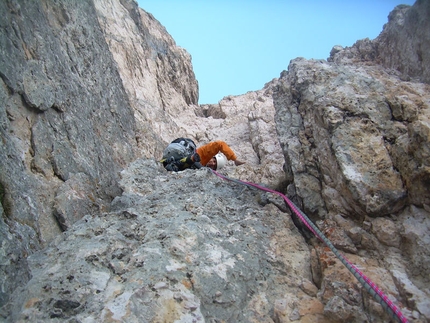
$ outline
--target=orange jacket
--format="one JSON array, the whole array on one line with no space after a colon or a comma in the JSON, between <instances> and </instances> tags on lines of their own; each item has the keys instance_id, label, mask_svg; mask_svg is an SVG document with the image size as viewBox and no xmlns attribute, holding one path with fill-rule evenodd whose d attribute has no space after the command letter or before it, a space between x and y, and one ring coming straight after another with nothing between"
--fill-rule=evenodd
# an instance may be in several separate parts
<instances>
[{"instance_id":1,"label":"orange jacket","mask_svg":"<svg viewBox=\"0 0 430 323\"><path fill-rule=\"evenodd\" d=\"M234 162L237 158L235 154L231 148L223 141L214 141L202 146L198 148L197 147L197 152L199 155L201 160L200 162L204 167L210 160L210 159L214 157L217 153L221 152L226 156L228 160L233 160Z\"/></svg>"}]
</instances>

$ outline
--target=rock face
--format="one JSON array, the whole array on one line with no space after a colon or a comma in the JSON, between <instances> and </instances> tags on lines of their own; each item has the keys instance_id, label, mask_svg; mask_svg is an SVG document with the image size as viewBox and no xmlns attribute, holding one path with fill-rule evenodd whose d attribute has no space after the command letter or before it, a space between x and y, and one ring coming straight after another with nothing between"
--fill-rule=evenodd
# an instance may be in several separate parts
<instances>
[{"instance_id":1,"label":"rock face","mask_svg":"<svg viewBox=\"0 0 430 323\"><path fill-rule=\"evenodd\" d=\"M0 110L2 143L0 150L2 163L0 177L3 230L8 233L2 236L2 245L5 251L2 255L1 293L0 298L3 302L7 294L28 275L25 263L26 256L60 233L60 229L54 214L65 229L75 218L74 213L79 213L79 217L94 210L108 208L111 200L122 192L117 184L119 170L136 157L135 121L128 98L118 74L116 64L98 26L94 24L95 10L90 2L74 3L64 2L44 4L37 1L26 4L16 1L4 1L0 4L1 20L1 76L0 95L2 104ZM56 193L69 195L65 200Z\"/></svg>"},{"instance_id":2,"label":"rock face","mask_svg":"<svg viewBox=\"0 0 430 323\"><path fill-rule=\"evenodd\" d=\"M161 155L166 143L172 141L172 135L181 131L180 126L174 121L189 106L194 106L198 104L198 85L192 68L190 55L183 49L176 46L174 41L161 24L150 14L140 9L134 1L102 0L95 0L94 3L98 20L108 46L116 62L118 70L130 104L133 109L136 126L136 138L138 146L138 153L148 158Z\"/></svg>"},{"instance_id":3,"label":"rock face","mask_svg":"<svg viewBox=\"0 0 430 323\"><path fill-rule=\"evenodd\" d=\"M378 57L384 66L399 71L404 75L406 79L411 78L430 84L430 22L428 18L430 17L430 8L425 0L418 0L413 7L403 6L399 6L388 15L389 22L376 40L378 53Z\"/></svg>"},{"instance_id":4,"label":"rock face","mask_svg":"<svg viewBox=\"0 0 430 323\"><path fill-rule=\"evenodd\" d=\"M281 76L274 98L277 116L277 128L284 151L288 159L288 167L299 195L303 198L306 209L322 218L328 213L354 214L357 219L368 216L382 216L394 213L411 203L421 206L429 203L429 193L427 189L429 160L427 138L430 109L428 93L429 86L424 84L401 82L397 76L391 75L377 67L335 65L322 61L311 61L296 59L289 65L289 71ZM413 138L420 138L418 142ZM410 146L417 146L416 150Z\"/></svg>"},{"instance_id":5,"label":"rock face","mask_svg":"<svg viewBox=\"0 0 430 323\"><path fill-rule=\"evenodd\" d=\"M25 298L14 303L12 321L53 321L57 318L66 320L72 317L77 321L184 322L225 321L246 322L270 319L274 303L306 302L313 298L299 288L304 281L312 288L308 247L288 216L271 204L261 205L263 197L259 193L237 185L232 185L218 178L206 169L170 174L154 161L139 159L122 173L124 193L113 201L110 213L94 216L86 216L44 250L28 258L34 279L18 295ZM295 308L284 308L282 315L291 315L300 308L298 304ZM68 256L57 259L57 250L61 250ZM183 188L184 195L171 187ZM27 304L21 309L22 300ZM59 268L67 268L67 272Z\"/></svg>"},{"instance_id":6,"label":"rock face","mask_svg":"<svg viewBox=\"0 0 430 323\"><path fill-rule=\"evenodd\" d=\"M328 60L343 64L354 64L360 62L372 61L380 64L389 69L393 69L399 72L403 80L411 80L411 79L429 84L430 80L430 8L427 0L417 0L414 6L400 5L395 8L388 16L388 22L384 27L380 35L374 40L365 39L357 41L352 47L343 49L341 46L335 46L332 51Z\"/></svg>"},{"instance_id":7,"label":"rock face","mask_svg":"<svg viewBox=\"0 0 430 323\"><path fill-rule=\"evenodd\" d=\"M228 96L224 98L217 104L204 105L200 107L195 107L177 118L176 122L181 125L182 130L181 135L193 138L197 143L202 144L215 140L224 140L232 147L240 160L244 160L248 163L240 167L232 167L227 170L228 174L237 178L262 183L276 189L284 186L285 177L283 169L283 156L281 147L278 140L274 121L275 109L273 103L273 86L278 80L273 80L265 85L262 90L249 92L239 96Z\"/></svg>"},{"instance_id":8,"label":"rock face","mask_svg":"<svg viewBox=\"0 0 430 323\"><path fill-rule=\"evenodd\" d=\"M328 249L304 228L279 197L220 179L206 169L169 173L156 162L167 142L185 135L200 144L219 139L226 141L246 164L239 167L228 165L222 172L235 178L258 183L285 193L313 220L334 246L381 288L411 322L430 322L429 282L430 272L430 170L429 1L417 1L415 5L395 7L378 39L361 40L349 48L334 47L327 60L294 59L283 73L260 90L225 98L216 104L198 106L198 89L188 52L178 47L158 21L130 0L73 2L67 1L33 1L29 4L10 0L0 3L1 23L1 104L0 233L0 315L5 322L43 321L55 322L388 322L390 317Z\"/></svg>"},{"instance_id":9,"label":"rock face","mask_svg":"<svg viewBox=\"0 0 430 323\"><path fill-rule=\"evenodd\" d=\"M306 213L314 219L339 249L354 255L355 262L369 262L366 268L382 280L384 275L394 280L391 284L407 286L419 300L420 313L426 317L429 295L418 287L428 284L429 271L428 252L421 253L419 262L414 251L410 253L410 238L405 237L405 229L409 227L409 219L416 217L415 212L426 214L424 218L428 219L428 185L429 137L423 134L428 133L430 108L429 86L425 84L402 82L397 75L390 75L378 66L354 65L337 65L322 61L296 59L291 62L288 72L282 74L274 92L274 104L276 108L276 124L282 148L286 157L286 172L289 176L288 192L294 192ZM330 268L334 265L323 258L329 256L322 248L315 247L323 267L321 284L323 303L328 307L340 301L327 289L334 281L347 283L348 279L337 277L339 268ZM417 245L429 246L429 234L418 235ZM350 321L351 310L342 309L346 312L337 320ZM380 268L372 269L371 261L377 261ZM399 288L397 297L403 298L403 288ZM410 231L421 232L419 224ZM428 229L428 223L424 220L423 227Z\"/></svg>"},{"instance_id":10,"label":"rock face","mask_svg":"<svg viewBox=\"0 0 430 323\"><path fill-rule=\"evenodd\" d=\"M0 4L1 22L1 78L0 97L1 139L0 154L2 162L0 174L0 195L2 207L2 243L0 304L4 304L9 293L28 278L26 258L86 214L109 209L111 200L122 192L118 185L118 172L139 155L152 156L158 147L164 146L165 128L172 127L168 132L173 132L177 127L163 110L179 96L183 103L177 109L197 101L197 83L192 72L189 55L175 45L171 38L154 18L140 10L133 1L126 1L71 3L67 1L37 1L27 4L17 1L4 1ZM106 17L102 9L115 13L117 30L121 34L120 39L108 28L114 16ZM133 80L129 75L139 75L140 85L133 84L136 95L130 93ZM114 50L120 47L113 39L130 44L133 48L122 46L123 53ZM131 25L127 31L120 28L125 22ZM129 20L120 20L121 14ZM119 40L129 34L129 39ZM136 101L142 104L136 109Z\"/></svg>"}]
</instances>

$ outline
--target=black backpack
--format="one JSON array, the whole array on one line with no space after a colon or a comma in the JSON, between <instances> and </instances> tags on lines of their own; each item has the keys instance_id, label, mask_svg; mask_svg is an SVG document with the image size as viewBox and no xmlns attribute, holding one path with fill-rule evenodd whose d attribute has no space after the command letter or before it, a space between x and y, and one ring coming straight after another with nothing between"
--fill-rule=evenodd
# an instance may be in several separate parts
<instances>
[{"instance_id":1,"label":"black backpack","mask_svg":"<svg viewBox=\"0 0 430 323\"><path fill-rule=\"evenodd\" d=\"M180 171L189 168L200 168L201 164L199 163L200 159L199 155L196 152L196 146L192 139L186 138L177 138L169 144L166 148L163 153L163 157L161 161L166 170L171 171Z\"/></svg>"}]
</instances>

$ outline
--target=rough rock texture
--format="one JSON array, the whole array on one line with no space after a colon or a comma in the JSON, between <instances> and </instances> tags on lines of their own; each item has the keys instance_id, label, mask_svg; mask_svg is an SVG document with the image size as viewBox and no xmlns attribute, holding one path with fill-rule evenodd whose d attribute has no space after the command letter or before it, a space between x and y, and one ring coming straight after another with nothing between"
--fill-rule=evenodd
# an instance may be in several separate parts
<instances>
[{"instance_id":1,"label":"rough rock texture","mask_svg":"<svg viewBox=\"0 0 430 323\"><path fill-rule=\"evenodd\" d=\"M126 0L95 0L94 4L97 12L97 17L108 46L116 62L120 76L134 114L136 125L136 135L138 146L138 153L149 158L157 155L161 155L166 143L173 140L172 136L182 130L175 120L179 116L191 105L198 105L198 85L191 64L191 57L184 49L177 47L174 41L161 24L150 14L140 9L134 1Z\"/></svg>"},{"instance_id":2,"label":"rough rock texture","mask_svg":"<svg viewBox=\"0 0 430 323\"><path fill-rule=\"evenodd\" d=\"M376 66L369 67L331 64L324 61L297 59L290 64L288 73L282 74L274 96L279 137L287 158L287 168L292 177L298 193L303 200L307 211L323 217L329 212L356 215L357 220L366 216L382 216L394 213L410 203L422 206L430 203L428 190L429 144L428 138L430 109L429 86L424 84L401 82L396 75L391 75Z\"/></svg>"},{"instance_id":3,"label":"rough rock texture","mask_svg":"<svg viewBox=\"0 0 430 323\"><path fill-rule=\"evenodd\" d=\"M403 6L399 6L388 15L389 22L376 40L378 53L378 57L384 66L390 68L400 71L407 78L409 77L430 84L430 7L427 0L418 0L413 7Z\"/></svg>"},{"instance_id":4,"label":"rough rock texture","mask_svg":"<svg viewBox=\"0 0 430 323\"><path fill-rule=\"evenodd\" d=\"M413 79L430 84L430 7L427 0L417 0L414 6L400 5L395 8L388 16L388 22L384 27L380 35L374 40L365 39L357 41L352 47L343 48L340 46L335 46L330 54L329 61L333 61L337 63L346 64L369 61L377 62L389 69L393 69L401 73L402 79L407 80Z\"/></svg>"},{"instance_id":5,"label":"rough rock texture","mask_svg":"<svg viewBox=\"0 0 430 323\"><path fill-rule=\"evenodd\" d=\"M168 173L154 161L139 159L122 173L124 194L113 201L111 213L88 215L55 240L51 246L29 257L29 264L33 277L25 288L25 292L18 291L10 321L42 321L47 322L72 318L81 322L95 321L106 322L124 321L133 322L203 322L207 321L252 322L271 321L272 316L289 317L298 311L310 318L321 314L324 308L315 297L316 287L310 282L309 249L288 215L270 204L261 203L267 197L245 187L223 181L205 169L174 174ZM311 310L299 305L308 302L320 304ZM180 194L171 187L181 188L187 194ZM301 287L303 282L309 287L303 291ZM60 249L64 256L57 258ZM274 304L281 308L274 310Z\"/></svg>"},{"instance_id":6,"label":"rough rock texture","mask_svg":"<svg viewBox=\"0 0 430 323\"><path fill-rule=\"evenodd\" d=\"M8 294L28 276L25 258L85 215L98 209L107 210L112 199L121 193L118 183L118 172L131 161L141 154L150 156L165 143L156 115L161 115L167 124L173 124L170 117L163 110L177 98L170 98L176 90L184 105L197 102L197 83L192 72L189 55L175 45L171 38L154 18L141 11L133 1L92 2L46 1L2 1L0 5L1 21L0 92L1 144L0 197L3 208L2 229L8 233L2 236L0 305L4 303ZM125 70L134 75L140 74L141 87L134 86L137 94L132 97L127 79L131 82L132 78L118 73ZM112 50L119 46L114 37L126 50L125 43L135 46L118 59L120 53ZM109 22L99 7L103 4L115 14ZM115 27L120 34L111 35L109 26ZM122 23L131 23L129 30L120 29ZM144 102L138 110L135 103ZM124 69L120 64L127 58ZM115 17L117 24L110 24ZM126 15L129 20L121 20Z\"/></svg>"},{"instance_id":7,"label":"rough rock texture","mask_svg":"<svg viewBox=\"0 0 430 323\"><path fill-rule=\"evenodd\" d=\"M384 291L412 322L429 322L430 232L429 158L430 150L430 93L428 83L429 1L418 1L413 7L399 6L390 15L381 35L374 40L361 40L349 48L334 47L327 61L294 59L280 77L267 83L262 90L226 97L217 104L198 106L198 86L192 70L190 55L177 46L162 26L132 0L74 2L66 1L34 1L30 3L8 0L0 3L1 23L1 104L0 233L0 316L4 321L91 322L386 322L390 320L383 309L323 244L313 238L277 197L219 179L205 169L169 174L156 163L166 143L180 136L192 137L199 145L217 139L225 140L246 164L236 168L230 163L222 172L233 177L262 184L285 193L306 212L338 249Z\"/></svg>"},{"instance_id":8,"label":"rough rock texture","mask_svg":"<svg viewBox=\"0 0 430 323\"><path fill-rule=\"evenodd\" d=\"M25 275L25 257L61 232L53 215L55 214L53 203L58 191L64 192L84 173L86 187L92 186L93 200L80 204L79 212L81 217L95 207L108 207L110 200L121 192L117 184L118 171L134 158L135 140L135 123L132 110L116 69L116 65L98 26L93 23L95 16L94 8L90 2L53 2L48 4L36 1L25 4L17 1L2 1L0 5L1 20L0 93L1 142L0 153L2 162L0 174L1 200L4 213L4 223L10 235L2 236L4 250L0 278L2 285L0 299L4 300L5 294L15 287L14 275L20 282ZM71 194L64 205L59 208L70 209L77 207L74 201L90 197ZM59 221L67 223L70 219L65 218Z\"/></svg>"},{"instance_id":9,"label":"rough rock texture","mask_svg":"<svg viewBox=\"0 0 430 323\"><path fill-rule=\"evenodd\" d=\"M384 289L389 291L396 299L409 298L405 292L415 296L406 303L413 302L420 313L428 319L429 296L428 285L430 274L428 263L430 242L428 233L429 201L428 171L429 167L429 127L430 105L429 86L425 84L404 82L377 66L337 65L323 61L296 59L291 62L288 72L282 74L274 92L274 104L276 108L276 123L280 141L286 157L286 172L290 175L288 192L295 192L303 208L319 225L338 249L358 256L347 255L357 264L361 264ZM320 295L330 314L342 321L350 321L353 310L339 307L339 289L330 285L341 284L342 289L352 283L348 275L339 275L343 271L324 248L317 246L316 250L320 263L322 281ZM340 296L349 305L360 303L362 299L351 299L351 295ZM420 256L411 250L415 248L420 249ZM405 233L415 232L413 239ZM418 238L411 249L410 241ZM340 312L336 314L332 313L335 307Z\"/></svg>"},{"instance_id":10,"label":"rough rock texture","mask_svg":"<svg viewBox=\"0 0 430 323\"><path fill-rule=\"evenodd\" d=\"M233 167L228 170L228 174L237 178L262 183L273 188L283 189L285 177L282 167L283 163L283 156L281 147L278 140L274 120L275 110L272 97L273 92L272 87L278 80L273 80L265 85L262 90L249 92L238 96L228 96L224 98L217 104L204 105L200 107L194 107L180 116L175 120L182 128L181 135L193 138L199 145L215 140L224 140L232 147L239 159L248 163L240 167ZM228 163L233 166L233 161Z\"/></svg>"}]
</instances>

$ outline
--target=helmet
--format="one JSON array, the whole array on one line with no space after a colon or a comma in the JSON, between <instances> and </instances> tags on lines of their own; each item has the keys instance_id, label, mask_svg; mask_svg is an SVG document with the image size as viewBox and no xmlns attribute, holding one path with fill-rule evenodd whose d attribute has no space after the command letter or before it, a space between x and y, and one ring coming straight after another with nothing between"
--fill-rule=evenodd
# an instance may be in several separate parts
<instances>
[{"instance_id":1,"label":"helmet","mask_svg":"<svg viewBox=\"0 0 430 323\"><path fill-rule=\"evenodd\" d=\"M215 158L217 162L217 166L216 170L219 170L225 166L227 162L227 159L225 155L221 153L219 153L215 155Z\"/></svg>"}]
</instances>

